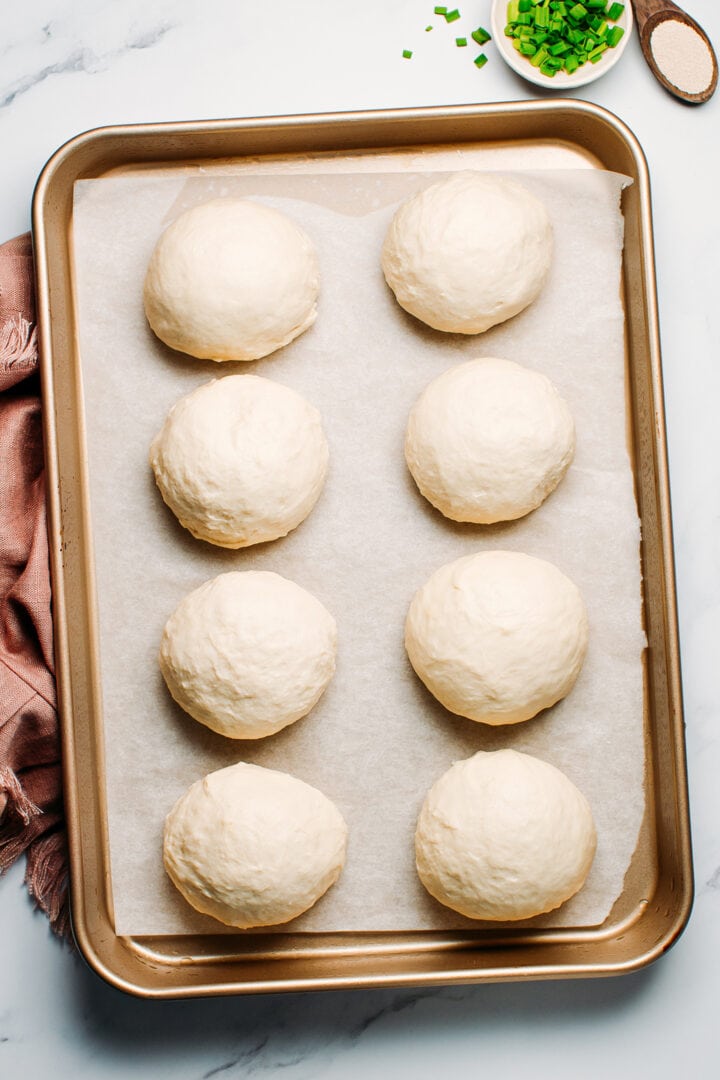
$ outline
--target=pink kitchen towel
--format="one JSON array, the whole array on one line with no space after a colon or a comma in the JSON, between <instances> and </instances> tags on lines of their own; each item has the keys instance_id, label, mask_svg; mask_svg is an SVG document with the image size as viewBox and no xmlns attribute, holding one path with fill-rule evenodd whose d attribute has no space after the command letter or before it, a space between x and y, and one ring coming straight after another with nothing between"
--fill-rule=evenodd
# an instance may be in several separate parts
<instances>
[{"instance_id":1,"label":"pink kitchen towel","mask_svg":"<svg viewBox=\"0 0 720 1080\"><path fill-rule=\"evenodd\" d=\"M0 245L0 872L4 871L24 852L26 856L26 881L30 894L49 918L52 927L60 936L69 936L67 845L63 811L59 730L54 677L51 600L46 523L43 453L31 242L27 235Z\"/></svg>"}]
</instances>

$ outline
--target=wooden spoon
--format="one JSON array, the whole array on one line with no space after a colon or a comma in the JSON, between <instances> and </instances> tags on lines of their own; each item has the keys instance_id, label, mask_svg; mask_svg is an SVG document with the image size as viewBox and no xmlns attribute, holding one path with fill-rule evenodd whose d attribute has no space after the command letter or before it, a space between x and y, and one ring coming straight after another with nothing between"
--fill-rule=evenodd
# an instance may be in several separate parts
<instances>
[{"instance_id":1,"label":"wooden spoon","mask_svg":"<svg viewBox=\"0 0 720 1080\"><path fill-rule=\"evenodd\" d=\"M651 70L663 87L678 98L689 103L702 103L708 100L715 91L718 80L718 67L716 55L707 34L697 23L671 0L631 0L637 24L641 48ZM659 66L650 44L652 33L659 24L668 21L674 21L690 28L700 37L707 47L712 61L712 72L708 85L698 93L690 93L675 85Z\"/></svg>"}]
</instances>

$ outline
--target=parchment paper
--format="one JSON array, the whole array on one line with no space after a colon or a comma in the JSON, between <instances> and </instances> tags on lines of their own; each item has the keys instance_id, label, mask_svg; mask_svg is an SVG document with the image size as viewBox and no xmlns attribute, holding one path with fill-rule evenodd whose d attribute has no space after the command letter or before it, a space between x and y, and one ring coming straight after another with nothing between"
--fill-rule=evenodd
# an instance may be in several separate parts
<instances>
[{"instance_id":1,"label":"parchment paper","mask_svg":"<svg viewBox=\"0 0 720 1080\"><path fill-rule=\"evenodd\" d=\"M482 749L513 747L536 754L563 769L589 798L600 836L596 860L584 890L557 912L534 922L551 926L599 924L621 891L643 814L642 649L638 521L626 444L623 325L619 278L623 228L618 198L626 177L582 169L514 174L544 201L553 219L556 246L552 275L539 300L520 316L477 338L433 333L400 310L384 284L378 258L384 232L397 203L441 174L229 175L214 171L162 177L147 171L75 185L74 250L99 605L112 888L118 934L222 932L221 924L193 912L165 877L161 859L162 820L177 798L202 774L242 759L290 772L320 788L337 803L350 828L349 852L342 878L315 907L288 927L294 930L404 930L478 925L441 907L425 893L414 872L413 827L426 791L452 762ZM589 653L579 680L567 700L524 725L492 729L448 714L424 689L408 665L403 646L403 622L413 593L439 565L469 552L496 547L522 550L553 561L579 585L587 602L591 631ZM291 385L320 408L332 452L326 488L310 518L286 539L240 552L224 551L195 540L179 526L158 495L147 460L148 447L172 403L199 383L239 371L254 372ZM154 338L144 319L141 294L146 263L162 229L188 206L224 194L251 195L279 208L304 226L317 245L322 273L320 312L315 327L282 351L254 364L216 364L175 354ZM329 689L308 718L261 742L232 742L204 729L173 704L158 672L156 653L164 622L184 593L222 571L249 568L273 569L308 588L335 614L339 632L338 668ZM419 495L404 465L402 448L407 412L426 383L449 366L480 354L506 357L546 372L569 402L577 425L577 457L562 484L540 509L517 523L490 527L450 524Z\"/></svg>"}]
</instances>

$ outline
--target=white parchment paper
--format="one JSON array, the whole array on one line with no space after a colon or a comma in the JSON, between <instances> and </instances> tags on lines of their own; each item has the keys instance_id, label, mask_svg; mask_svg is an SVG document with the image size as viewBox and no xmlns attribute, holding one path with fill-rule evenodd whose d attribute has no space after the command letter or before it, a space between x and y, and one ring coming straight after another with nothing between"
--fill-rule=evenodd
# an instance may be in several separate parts
<instances>
[{"instance_id":1,"label":"white parchment paper","mask_svg":"<svg viewBox=\"0 0 720 1080\"><path fill-rule=\"evenodd\" d=\"M99 606L112 888L118 934L220 932L221 925L192 911L167 880L161 864L161 833L165 814L190 784L204 773L242 759L290 772L318 787L338 804L350 828L348 860L340 882L310 911L289 926L294 930L411 930L478 925L441 907L425 893L414 872L413 828L425 792L451 763L476 751L509 746L536 754L563 769L589 798L600 836L596 859L584 890L557 912L534 922L546 925L596 925L620 895L643 815L642 648L638 521L626 444L623 319L619 292L623 225L618 203L624 177L589 169L514 174L544 201L553 219L556 247L551 277L539 300L517 318L476 338L438 334L401 312L384 284L378 260L383 234L397 204L437 176L416 173L227 175L223 171L171 176L142 172L76 184L74 253ZM582 588L592 629L588 658L569 698L528 723L495 730L449 714L431 698L411 671L403 647L403 622L411 596L436 567L465 553L496 547L522 550L554 562ZM331 448L330 474L319 503L306 522L284 540L238 552L220 550L189 537L162 503L147 463L147 448L173 402L203 381L248 370L289 384L320 408ZM215 364L174 353L154 338L143 317L142 282L152 248L162 229L188 206L224 194L249 195L278 207L304 226L317 245L322 273L320 312L314 328L276 355L252 364ZM339 633L338 673L310 716L262 742L230 742L198 725L171 702L158 671L156 653L164 621L185 593L221 571L250 568L274 569L312 591L336 617ZM562 484L540 509L517 523L490 527L450 524L421 498L405 468L402 449L407 412L426 383L449 366L480 354L506 357L546 372L569 402L577 425L577 457Z\"/></svg>"}]
</instances>

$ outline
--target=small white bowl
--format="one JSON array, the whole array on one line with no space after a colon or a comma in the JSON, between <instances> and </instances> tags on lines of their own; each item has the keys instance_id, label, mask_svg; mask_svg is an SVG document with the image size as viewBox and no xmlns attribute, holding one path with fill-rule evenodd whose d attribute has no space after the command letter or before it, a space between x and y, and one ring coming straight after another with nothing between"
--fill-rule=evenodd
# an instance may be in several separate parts
<instances>
[{"instance_id":1,"label":"small white bowl","mask_svg":"<svg viewBox=\"0 0 720 1080\"><path fill-rule=\"evenodd\" d=\"M504 30L507 20L507 0L493 0L491 14L491 27L494 43L505 62L518 74L530 82L550 90L565 91L585 85L599 78L610 70L619 60L632 35L633 21L632 8L630 0L624 0L625 10L615 25L622 27L625 32L618 45L606 51L598 62L594 64L587 62L570 75L563 71L558 71L554 77L545 76L513 47L511 38L505 37Z\"/></svg>"}]
</instances>

